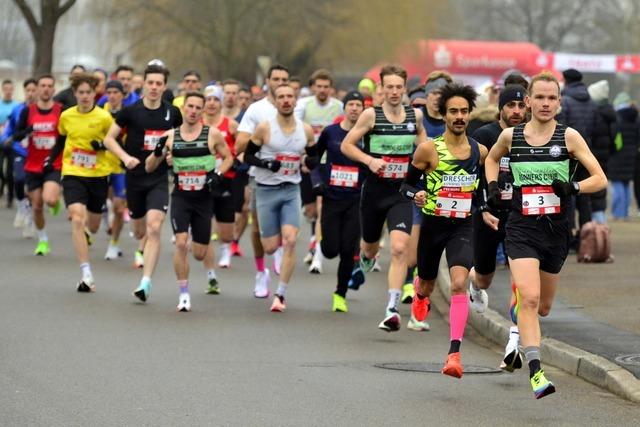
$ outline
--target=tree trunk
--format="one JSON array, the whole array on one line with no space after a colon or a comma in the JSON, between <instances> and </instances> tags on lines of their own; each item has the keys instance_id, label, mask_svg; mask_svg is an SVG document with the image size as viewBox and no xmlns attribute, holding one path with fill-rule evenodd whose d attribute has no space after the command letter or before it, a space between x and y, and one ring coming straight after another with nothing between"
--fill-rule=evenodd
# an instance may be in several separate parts
<instances>
[{"instance_id":1,"label":"tree trunk","mask_svg":"<svg viewBox=\"0 0 640 427\"><path fill-rule=\"evenodd\" d=\"M53 45L56 27L56 23L41 26L38 35L35 39L35 48L33 62L33 75L38 76L45 74L51 73L53 62Z\"/></svg>"}]
</instances>

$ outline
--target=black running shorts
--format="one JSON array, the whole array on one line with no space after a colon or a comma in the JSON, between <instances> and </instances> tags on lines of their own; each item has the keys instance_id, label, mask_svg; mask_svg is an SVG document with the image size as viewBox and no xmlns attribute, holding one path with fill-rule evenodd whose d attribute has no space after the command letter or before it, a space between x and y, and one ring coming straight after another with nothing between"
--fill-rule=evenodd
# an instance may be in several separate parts
<instances>
[{"instance_id":1,"label":"black running shorts","mask_svg":"<svg viewBox=\"0 0 640 427\"><path fill-rule=\"evenodd\" d=\"M499 219L499 224L497 232L489 227L483 220L481 212L477 211L473 215L473 238L474 268L479 274L486 275L494 273L496 268L496 258L498 246L505 238L505 228L508 215L508 211L504 211L497 213L491 213Z\"/></svg>"},{"instance_id":2,"label":"black running shorts","mask_svg":"<svg viewBox=\"0 0 640 427\"><path fill-rule=\"evenodd\" d=\"M101 214L106 201L109 185L107 176L103 177L84 177L65 175L62 180L63 193L65 204L67 207L73 204L78 203L85 205L88 211L92 213Z\"/></svg>"},{"instance_id":3,"label":"black running shorts","mask_svg":"<svg viewBox=\"0 0 640 427\"><path fill-rule=\"evenodd\" d=\"M174 234L183 233L187 233L191 228L191 235L193 242L199 243L205 245L209 243L211 236L211 221L213 210L213 201L210 192L206 191L193 192L177 191L173 191L171 198L171 209L170 214L172 227Z\"/></svg>"},{"instance_id":4,"label":"black running shorts","mask_svg":"<svg viewBox=\"0 0 640 427\"><path fill-rule=\"evenodd\" d=\"M399 192L399 183L387 182L376 179L368 179L363 184L360 206L360 210L362 233L363 240L368 243L374 243L379 241L386 220L389 232L396 230L410 234L413 220L412 202L404 198Z\"/></svg>"},{"instance_id":5,"label":"black running shorts","mask_svg":"<svg viewBox=\"0 0 640 427\"><path fill-rule=\"evenodd\" d=\"M139 219L144 217L149 210L159 210L166 213L168 209L169 202L168 181L167 177L162 177L151 182L139 181L139 177L133 176L127 174L126 185L127 185L126 194L127 205L132 219Z\"/></svg>"},{"instance_id":6,"label":"black running shorts","mask_svg":"<svg viewBox=\"0 0 640 427\"><path fill-rule=\"evenodd\" d=\"M473 222L472 217L462 219L450 218L423 214L417 251L418 255L417 264L419 277L424 280L433 280L437 278L442 253L446 248L447 263L449 267L460 266L469 270L473 264L473 248L472 244L473 230Z\"/></svg>"}]
</instances>

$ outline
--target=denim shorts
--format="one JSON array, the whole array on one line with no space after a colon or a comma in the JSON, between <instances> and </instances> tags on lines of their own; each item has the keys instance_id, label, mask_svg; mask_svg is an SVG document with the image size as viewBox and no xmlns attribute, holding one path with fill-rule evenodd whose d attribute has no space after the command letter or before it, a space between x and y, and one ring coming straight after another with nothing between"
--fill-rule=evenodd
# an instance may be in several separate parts
<instances>
[{"instance_id":1,"label":"denim shorts","mask_svg":"<svg viewBox=\"0 0 640 427\"><path fill-rule=\"evenodd\" d=\"M266 238L275 236L280 234L282 225L289 225L298 228L300 227L301 203L300 188L299 184L287 183L270 186L257 184L255 188L256 192L255 197L261 237Z\"/></svg>"}]
</instances>

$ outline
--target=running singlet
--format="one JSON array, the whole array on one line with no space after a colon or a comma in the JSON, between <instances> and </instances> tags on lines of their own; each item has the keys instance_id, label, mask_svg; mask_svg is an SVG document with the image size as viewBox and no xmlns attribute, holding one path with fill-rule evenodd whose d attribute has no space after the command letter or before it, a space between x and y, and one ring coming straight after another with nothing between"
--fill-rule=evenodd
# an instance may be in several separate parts
<instances>
[{"instance_id":1,"label":"running singlet","mask_svg":"<svg viewBox=\"0 0 640 427\"><path fill-rule=\"evenodd\" d=\"M208 141L209 127L203 126L202 131L194 141L185 141L182 137L179 130L176 130L172 147L173 166L172 167L174 174L175 191L190 192L206 190L206 184L209 173L215 169L216 163L216 159L209 149Z\"/></svg>"},{"instance_id":2,"label":"running singlet","mask_svg":"<svg viewBox=\"0 0 640 427\"><path fill-rule=\"evenodd\" d=\"M343 113L342 103L338 100L334 98L329 98L324 106L318 102L315 96L309 96L298 101L298 105L295 112L297 117L312 127L314 135L314 140L317 142L322 130L327 126L333 123L334 120Z\"/></svg>"},{"instance_id":3,"label":"running singlet","mask_svg":"<svg viewBox=\"0 0 640 427\"><path fill-rule=\"evenodd\" d=\"M321 158L326 152L326 163L320 165L320 172L323 180L327 187L326 196L335 199L347 199L359 197L364 174L360 164L349 159L340 151L340 146L348 132L341 127L339 123L325 127L317 141L318 153Z\"/></svg>"},{"instance_id":4,"label":"running singlet","mask_svg":"<svg viewBox=\"0 0 640 427\"><path fill-rule=\"evenodd\" d=\"M427 193L425 205L421 211L427 215L455 218L465 218L471 215L473 193L479 184L480 152L477 141L468 137L468 141L471 147L471 154L469 158L462 160L458 159L451 154L447 147L443 135L434 139L435 147L439 158L439 162L436 170L426 175L425 188Z\"/></svg>"},{"instance_id":5,"label":"running singlet","mask_svg":"<svg viewBox=\"0 0 640 427\"><path fill-rule=\"evenodd\" d=\"M166 177L168 167L164 160L155 171L149 174L145 173L145 160L153 151L157 142L165 131L179 127L182 123L182 117L180 111L175 107L163 101L158 109L148 109L144 104L142 99L132 105L124 108L116 116L116 122L119 127L128 129L126 143L123 148L130 155L137 158L140 162L133 170L127 170L127 175L154 180Z\"/></svg>"},{"instance_id":6,"label":"running singlet","mask_svg":"<svg viewBox=\"0 0 640 427\"><path fill-rule=\"evenodd\" d=\"M297 184L301 182L300 168L301 157L305 150L307 140L304 128L304 123L296 118L296 126L292 133L286 135L280 127L277 121L277 117L273 117L272 119L268 120L270 129L270 137L267 143L262 145L259 154L261 159L266 160L278 160L282 163L277 173L264 168L255 168L254 175L257 183L267 185L278 185L285 182L290 183Z\"/></svg>"},{"instance_id":7,"label":"running singlet","mask_svg":"<svg viewBox=\"0 0 640 427\"><path fill-rule=\"evenodd\" d=\"M235 138L231 133L229 129L229 125L230 121L228 117L223 117L223 119L217 128L221 133L233 158L237 157L236 156L235 147ZM230 168L223 176L226 178L233 179L236 175L234 168ZM223 160L222 157L216 155L216 158L221 164Z\"/></svg>"},{"instance_id":8,"label":"running singlet","mask_svg":"<svg viewBox=\"0 0 640 427\"><path fill-rule=\"evenodd\" d=\"M569 183L570 177L570 157L566 145L565 136L566 126L557 122L554 133L548 142L541 146L532 146L527 143L524 134L524 124L519 125L514 128L510 155L510 167L514 180L514 191L511 208L525 215L545 215L558 214L565 211L569 198L562 200L554 193L551 185L554 179Z\"/></svg>"},{"instance_id":9,"label":"running singlet","mask_svg":"<svg viewBox=\"0 0 640 427\"><path fill-rule=\"evenodd\" d=\"M111 168L105 160L106 150L95 151L91 145L91 140L103 141L113 121L111 114L96 106L88 113L79 113L77 105L66 110L61 114L58 126L58 132L66 138L63 154L62 175L65 176L69 175L83 177L102 177L111 174Z\"/></svg>"},{"instance_id":10,"label":"running singlet","mask_svg":"<svg viewBox=\"0 0 640 427\"><path fill-rule=\"evenodd\" d=\"M26 158L24 171L34 173L42 173L42 168L44 160L49 154L56 142L58 134L58 126L62 110L62 106L58 103L54 103L52 109L46 111L40 110L34 102L22 111L22 115L27 115L24 123L21 116L20 122L32 127L33 130L29 138L28 153ZM62 163L62 155L54 161L54 170L60 170Z\"/></svg>"},{"instance_id":11,"label":"running singlet","mask_svg":"<svg viewBox=\"0 0 640 427\"><path fill-rule=\"evenodd\" d=\"M399 183L407 174L411 156L414 150L414 144L417 133L416 117L414 109L408 106L404 106L406 119L400 124L395 124L389 121L381 106L375 108L375 123L373 128L364 136L364 151L373 157L383 159L387 164L383 172L377 176L381 179L397 181Z\"/></svg>"}]
</instances>

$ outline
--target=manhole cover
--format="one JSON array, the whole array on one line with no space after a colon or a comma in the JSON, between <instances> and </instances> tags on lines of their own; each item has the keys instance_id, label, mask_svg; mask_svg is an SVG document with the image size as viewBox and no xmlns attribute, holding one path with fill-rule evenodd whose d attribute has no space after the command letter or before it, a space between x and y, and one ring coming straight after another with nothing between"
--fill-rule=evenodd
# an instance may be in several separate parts
<instances>
[{"instance_id":1,"label":"manhole cover","mask_svg":"<svg viewBox=\"0 0 640 427\"><path fill-rule=\"evenodd\" d=\"M443 363L383 363L374 365L374 366L378 368L411 372L441 373L443 367ZM481 366L464 364L464 374L485 374L502 373L500 369Z\"/></svg>"},{"instance_id":2,"label":"manhole cover","mask_svg":"<svg viewBox=\"0 0 640 427\"><path fill-rule=\"evenodd\" d=\"M630 354L632 355L627 355L619 356L615 358L615 361L621 363L621 364L630 365L640 366L640 354Z\"/></svg>"}]
</instances>

